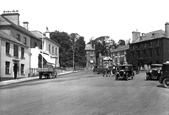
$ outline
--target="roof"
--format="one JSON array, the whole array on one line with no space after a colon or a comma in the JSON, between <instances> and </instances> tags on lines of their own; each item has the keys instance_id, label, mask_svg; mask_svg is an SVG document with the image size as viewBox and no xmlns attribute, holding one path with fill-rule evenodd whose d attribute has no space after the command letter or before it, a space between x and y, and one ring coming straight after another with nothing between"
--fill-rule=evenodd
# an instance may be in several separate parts
<instances>
[{"instance_id":1,"label":"roof","mask_svg":"<svg viewBox=\"0 0 169 115\"><path fill-rule=\"evenodd\" d=\"M28 30L21 26L19 26L15 24L11 21L5 17L1 15L0 16L1 23L0 24L2 27L2 25L5 26L11 26L20 31L21 31L26 34L32 37L37 38L37 37Z\"/></svg>"},{"instance_id":2,"label":"roof","mask_svg":"<svg viewBox=\"0 0 169 115\"><path fill-rule=\"evenodd\" d=\"M161 64L151 64L151 66L157 66L161 67L163 65Z\"/></svg>"},{"instance_id":3,"label":"roof","mask_svg":"<svg viewBox=\"0 0 169 115\"><path fill-rule=\"evenodd\" d=\"M95 50L92 46L91 44L86 44L85 49L86 50Z\"/></svg>"},{"instance_id":4,"label":"roof","mask_svg":"<svg viewBox=\"0 0 169 115\"><path fill-rule=\"evenodd\" d=\"M21 45L25 47L29 47L27 46L21 42L19 41L15 38L9 35L2 31L0 31L0 37L5 39L16 43Z\"/></svg>"},{"instance_id":5,"label":"roof","mask_svg":"<svg viewBox=\"0 0 169 115\"><path fill-rule=\"evenodd\" d=\"M34 31L31 31L31 33L35 35L38 39L42 39L42 35L43 35L43 39L49 40L50 41L60 47L60 44L56 43L56 42L49 38L48 38L42 34L43 33L37 30Z\"/></svg>"},{"instance_id":6,"label":"roof","mask_svg":"<svg viewBox=\"0 0 169 115\"><path fill-rule=\"evenodd\" d=\"M141 38L139 38L135 41L130 44L139 43L145 41L156 39L160 38L165 37L165 32L164 31L160 29L160 30L153 31L145 34L141 36L139 37Z\"/></svg>"},{"instance_id":7,"label":"roof","mask_svg":"<svg viewBox=\"0 0 169 115\"><path fill-rule=\"evenodd\" d=\"M112 53L115 52L123 51L129 49L129 45L121 45L123 46L119 46L116 48L111 50Z\"/></svg>"}]
</instances>

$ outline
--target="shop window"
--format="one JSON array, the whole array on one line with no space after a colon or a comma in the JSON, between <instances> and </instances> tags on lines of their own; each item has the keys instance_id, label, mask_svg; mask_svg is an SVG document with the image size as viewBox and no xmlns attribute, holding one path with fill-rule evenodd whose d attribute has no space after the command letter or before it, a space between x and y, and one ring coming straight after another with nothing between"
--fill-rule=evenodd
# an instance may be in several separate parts
<instances>
[{"instance_id":1,"label":"shop window","mask_svg":"<svg viewBox=\"0 0 169 115\"><path fill-rule=\"evenodd\" d=\"M21 75L25 74L24 73L24 64L21 64Z\"/></svg>"}]
</instances>

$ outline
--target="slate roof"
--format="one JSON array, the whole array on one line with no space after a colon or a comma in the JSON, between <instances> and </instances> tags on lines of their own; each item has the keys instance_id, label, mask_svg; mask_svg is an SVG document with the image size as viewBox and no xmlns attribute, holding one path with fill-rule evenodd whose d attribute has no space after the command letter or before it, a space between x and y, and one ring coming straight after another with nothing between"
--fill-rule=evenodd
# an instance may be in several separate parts
<instances>
[{"instance_id":1,"label":"slate roof","mask_svg":"<svg viewBox=\"0 0 169 115\"><path fill-rule=\"evenodd\" d=\"M145 34L144 36L140 36L140 38L139 38L135 41L130 44L138 43L144 41L146 41L159 38L165 37L165 32L164 31L160 29L160 30L153 31Z\"/></svg>"},{"instance_id":2,"label":"slate roof","mask_svg":"<svg viewBox=\"0 0 169 115\"><path fill-rule=\"evenodd\" d=\"M28 46L27 46L21 42L19 41L15 38L9 35L2 31L0 31L0 38L2 38L10 41L21 45L28 48Z\"/></svg>"},{"instance_id":3,"label":"slate roof","mask_svg":"<svg viewBox=\"0 0 169 115\"><path fill-rule=\"evenodd\" d=\"M123 46L119 46L115 49L112 49L111 51L112 53L115 52L123 51L129 49L129 45L121 45Z\"/></svg>"},{"instance_id":4,"label":"slate roof","mask_svg":"<svg viewBox=\"0 0 169 115\"><path fill-rule=\"evenodd\" d=\"M29 36L36 38L38 38L28 30L21 26L19 26L15 24L11 21L5 17L1 15L0 16L0 25L3 26L11 26L20 31L28 35Z\"/></svg>"}]
</instances>

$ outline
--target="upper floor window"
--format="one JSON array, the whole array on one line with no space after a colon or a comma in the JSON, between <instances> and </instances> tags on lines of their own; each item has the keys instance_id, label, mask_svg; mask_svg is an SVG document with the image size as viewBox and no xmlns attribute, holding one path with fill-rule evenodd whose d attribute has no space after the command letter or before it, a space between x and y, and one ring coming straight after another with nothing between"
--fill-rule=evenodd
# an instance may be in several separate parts
<instances>
[{"instance_id":1,"label":"upper floor window","mask_svg":"<svg viewBox=\"0 0 169 115\"><path fill-rule=\"evenodd\" d=\"M24 58L24 49L25 48L21 47L21 58Z\"/></svg>"},{"instance_id":2,"label":"upper floor window","mask_svg":"<svg viewBox=\"0 0 169 115\"><path fill-rule=\"evenodd\" d=\"M16 45L14 45L14 56L17 57L18 57L18 46Z\"/></svg>"},{"instance_id":3,"label":"upper floor window","mask_svg":"<svg viewBox=\"0 0 169 115\"><path fill-rule=\"evenodd\" d=\"M156 55L159 56L159 48L156 48L155 51L156 51Z\"/></svg>"},{"instance_id":4,"label":"upper floor window","mask_svg":"<svg viewBox=\"0 0 169 115\"><path fill-rule=\"evenodd\" d=\"M6 54L9 55L10 51L10 43L6 42Z\"/></svg>"},{"instance_id":5,"label":"upper floor window","mask_svg":"<svg viewBox=\"0 0 169 115\"><path fill-rule=\"evenodd\" d=\"M124 51L122 51L121 50L120 55L124 55Z\"/></svg>"},{"instance_id":6,"label":"upper floor window","mask_svg":"<svg viewBox=\"0 0 169 115\"><path fill-rule=\"evenodd\" d=\"M51 51L51 47L49 43L49 54Z\"/></svg>"},{"instance_id":7,"label":"upper floor window","mask_svg":"<svg viewBox=\"0 0 169 115\"><path fill-rule=\"evenodd\" d=\"M5 64L5 74L9 74L10 62L6 61Z\"/></svg>"},{"instance_id":8,"label":"upper floor window","mask_svg":"<svg viewBox=\"0 0 169 115\"><path fill-rule=\"evenodd\" d=\"M34 44L34 48L37 47L37 43L35 41Z\"/></svg>"},{"instance_id":9,"label":"upper floor window","mask_svg":"<svg viewBox=\"0 0 169 115\"><path fill-rule=\"evenodd\" d=\"M57 48L55 48L55 55L57 55Z\"/></svg>"},{"instance_id":10,"label":"upper floor window","mask_svg":"<svg viewBox=\"0 0 169 115\"><path fill-rule=\"evenodd\" d=\"M150 49L149 52L149 57L152 57L152 49Z\"/></svg>"},{"instance_id":11,"label":"upper floor window","mask_svg":"<svg viewBox=\"0 0 169 115\"><path fill-rule=\"evenodd\" d=\"M26 37L23 38L23 42L26 46Z\"/></svg>"},{"instance_id":12,"label":"upper floor window","mask_svg":"<svg viewBox=\"0 0 169 115\"><path fill-rule=\"evenodd\" d=\"M52 46L52 54L54 54L54 46Z\"/></svg>"},{"instance_id":13,"label":"upper floor window","mask_svg":"<svg viewBox=\"0 0 169 115\"><path fill-rule=\"evenodd\" d=\"M20 36L21 35L17 34L16 39L20 41Z\"/></svg>"}]
</instances>

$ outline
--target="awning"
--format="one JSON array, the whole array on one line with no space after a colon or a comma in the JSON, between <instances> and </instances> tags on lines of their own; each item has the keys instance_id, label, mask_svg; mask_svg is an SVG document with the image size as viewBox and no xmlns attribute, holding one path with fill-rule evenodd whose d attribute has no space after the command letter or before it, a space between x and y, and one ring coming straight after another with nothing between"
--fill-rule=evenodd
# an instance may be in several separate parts
<instances>
[{"instance_id":1,"label":"awning","mask_svg":"<svg viewBox=\"0 0 169 115\"><path fill-rule=\"evenodd\" d=\"M41 54L45 60L46 60L48 64L50 64L54 66L55 64L55 58L51 58L49 55L43 54L41 52Z\"/></svg>"}]
</instances>

